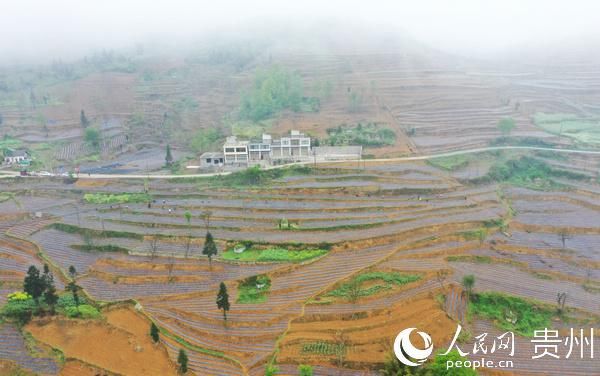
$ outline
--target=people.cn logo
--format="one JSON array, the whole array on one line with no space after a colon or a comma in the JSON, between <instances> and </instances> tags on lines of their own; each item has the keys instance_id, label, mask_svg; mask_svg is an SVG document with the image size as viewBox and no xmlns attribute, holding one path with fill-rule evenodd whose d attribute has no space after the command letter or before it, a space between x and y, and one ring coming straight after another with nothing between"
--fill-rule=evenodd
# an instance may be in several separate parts
<instances>
[{"instance_id":1,"label":"people.cn logo","mask_svg":"<svg viewBox=\"0 0 600 376\"><path fill-rule=\"evenodd\" d=\"M420 335L424 342L424 349L418 349L410 342L410 334L417 328L407 328L400 332L396 338L394 344L394 351L397 358L404 364L408 366L418 366L426 361L433 351L433 345L430 337L427 333L419 331L416 333Z\"/></svg>"}]
</instances>

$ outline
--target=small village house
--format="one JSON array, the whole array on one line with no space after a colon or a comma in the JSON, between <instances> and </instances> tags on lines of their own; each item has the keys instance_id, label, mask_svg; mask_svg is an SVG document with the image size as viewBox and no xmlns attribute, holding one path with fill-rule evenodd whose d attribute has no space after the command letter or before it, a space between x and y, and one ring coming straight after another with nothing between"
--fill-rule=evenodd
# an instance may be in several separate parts
<instances>
[{"instance_id":1,"label":"small village house","mask_svg":"<svg viewBox=\"0 0 600 376\"><path fill-rule=\"evenodd\" d=\"M15 150L7 149L4 153L4 157L3 162L8 165L23 164L29 164L30 160L30 155L26 150L22 149Z\"/></svg>"}]
</instances>

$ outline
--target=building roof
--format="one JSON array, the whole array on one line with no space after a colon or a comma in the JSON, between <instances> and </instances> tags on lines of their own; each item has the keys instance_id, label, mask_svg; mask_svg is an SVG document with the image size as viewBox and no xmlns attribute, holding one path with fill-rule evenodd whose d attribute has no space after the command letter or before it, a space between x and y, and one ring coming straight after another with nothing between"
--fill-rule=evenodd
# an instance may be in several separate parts
<instances>
[{"instance_id":1,"label":"building roof","mask_svg":"<svg viewBox=\"0 0 600 376\"><path fill-rule=\"evenodd\" d=\"M250 142L248 141L242 141L238 140L236 136L228 136L224 145L225 146L229 146L246 145Z\"/></svg>"},{"instance_id":2,"label":"building roof","mask_svg":"<svg viewBox=\"0 0 600 376\"><path fill-rule=\"evenodd\" d=\"M200 159L213 158L223 158L224 156L225 155L221 152L206 152L200 155Z\"/></svg>"},{"instance_id":3,"label":"building roof","mask_svg":"<svg viewBox=\"0 0 600 376\"><path fill-rule=\"evenodd\" d=\"M317 147L313 147L313 152L314 150L315 155L319 156L332 155L358 155L362 154L362 146L321 146Z\"/></svg>"},{"instance_id":4,"label":"building roof","mask_svg":"<svg viewBox=\"0 0 600 376\"><path fill-rule=\"evenodd\" d=\"M23 149L11 150L13 149L10 149L6 150L5 156L10 157L28 157L29 155L27 151Z\"/></svg>"}]
</instances>

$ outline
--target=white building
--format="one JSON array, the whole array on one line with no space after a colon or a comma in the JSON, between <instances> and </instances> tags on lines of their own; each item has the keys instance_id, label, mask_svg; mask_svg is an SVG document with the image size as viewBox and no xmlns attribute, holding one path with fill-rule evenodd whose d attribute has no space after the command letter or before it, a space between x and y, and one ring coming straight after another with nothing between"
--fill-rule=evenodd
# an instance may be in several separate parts
<instances>
[{"instance_id":1,"label":"white building","mask_svg":"<svg viewBox=\"0 0 600 376\"><path fill-rule=\"evenodd\" d=\"M205 152L200 156L199 160L201 168L216 168L224 166L224 154L220 152Z\"/></svg>"},{"instance_id":2,"label":"white building","mask_svg":"<svg viewBox=\"0 0 600 376\"><path fill-rule=\"evenodd\" d=\"M30 157L28 152L24 150L8 150L5 152L4 159L4 163L7 164L11 165L21 163L26 163L30 161Z\"/></svg>"},{"instance_id":3,"label":"white building","mask_svg":"<svg viewBox=\"0 0 600 376\"><path fill-rule=\"evenodd\" d=\"M273 141L271 145L271 160L288 161L290 162L308 160L311 156L311 138L296 130L292 130L289 136Z\"/></svg>"},{"instance_id":4,"label":"white building","mask_svg":"<svg viewBox=\"0 0 600 376\"><path fill-rule=\"evenodd\" d=\"M224 163L227 164L248 164L248 141L243 141L237 140L237 136L231 136L227 137L226 141L223 147Z\"/></svg>"}]
</instances>

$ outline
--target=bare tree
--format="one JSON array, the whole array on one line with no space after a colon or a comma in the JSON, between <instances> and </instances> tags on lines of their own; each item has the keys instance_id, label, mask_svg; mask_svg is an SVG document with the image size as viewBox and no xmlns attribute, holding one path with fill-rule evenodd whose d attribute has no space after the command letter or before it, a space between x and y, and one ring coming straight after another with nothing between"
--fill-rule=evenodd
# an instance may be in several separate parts
<instances>
[{"instance_id":1,"label":"bare tree","mask_svg":"<svg viewBox=\"0 0 600 376\"><path fill-rule=\"evenodd\" d=\"M200 216L204 222L207 231L207 233L210 226L210 219L213 213L213 212L209 210L206 210L202 212Z\"/></svg>"},{"instance_id":2,"label":"bare tree","mask_svg":"<svg viewBox=\"0 0 600 376\"><path fill-rule=\"evenodd\" d=\"M337 330L334 335L336 345L336 349L335 354L337 358L338 366L343 367L347 351L349 344L349 340L347 334L342 330Z\"/></svg>"},{"instance_id":3,"label":"bare tree","mask_svg":"<svg viewBox=\"0 0 600 376\"><path fill-rule=\"evenodd\" d=\"M565 250L566 248L566 241L572 238L572 236L568 229L564 228L559 231L558 235L562 243L562 249Z\"/></svg>"},{"instance_id":4,"label":"bare tree","mask_svg":"<svg viewBox=\"0 0 600 376\"><path fill-rule=\"evenodd\" d=\"M436 279L440 285L442 290L444 290L444 283L446 280L449 274L449 272L447 269L443 269L436 272Z\"/></svg>"},{"instance_id":5,"label":"bare tree","mask_svg":"<svg viewBox=\"0 0 600 376\"><path fill-rule=\"evenodd\" d=\"M349 300L353 303L354 303L359 299L362 294L362 287L360 281L359 281L355 278L353 278L349 283L348 287L347 296Z\"/></svg>"},{"instance_id":6,"label":"bare tree","mask_svg":"<svg viewBox=\"0 0 600 376\"><path fill-rule=\"evenodd\" d=\"M172 276L174 265L174 255L172 252L169 258L169 262L167 266L168 272L169 282L171 282L173 277Z\"/></svg>"},{"instance_id":7,"label":"bare tree","mask_svg":"<svg viewBox=\"0 0 600 376\"><path fill-rule=\"evenodd\" d=\"M563 293L557 293L557 300L558 312L561 313L562 313L564 309L565 303L567 296L566 292L561 292Z\"/></svg>"},{"instance_id":8,"label":"bare tree","mask_svg":"<svg viewBox=\"0 0 600 376\"><path fill-rule=\"evenodd\" d=\"M155 235L150 241L150 256L152 260L156 257L158 250L158 239Z\"/></svg>"}]
</instances>

